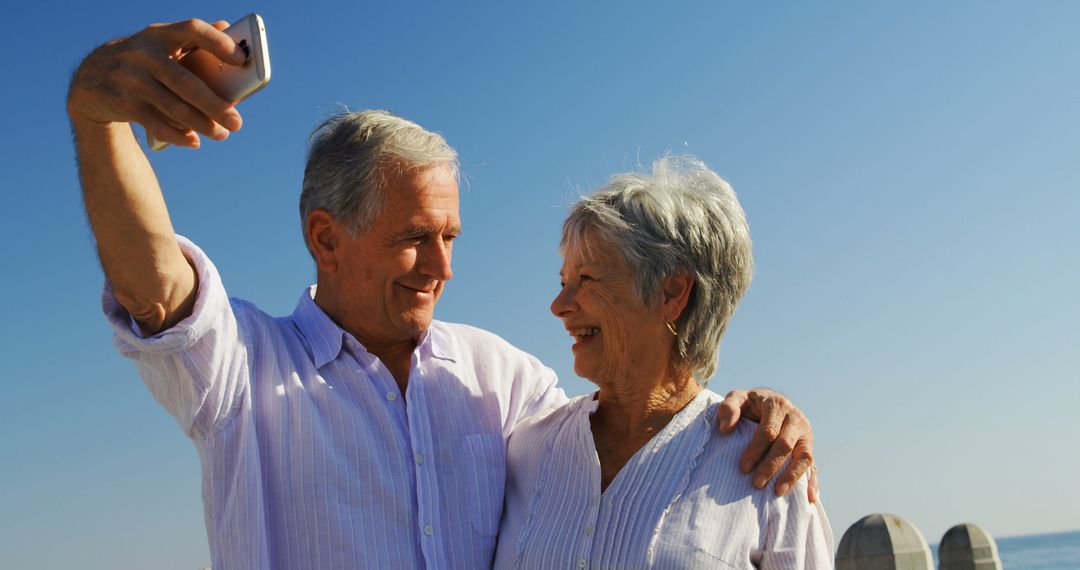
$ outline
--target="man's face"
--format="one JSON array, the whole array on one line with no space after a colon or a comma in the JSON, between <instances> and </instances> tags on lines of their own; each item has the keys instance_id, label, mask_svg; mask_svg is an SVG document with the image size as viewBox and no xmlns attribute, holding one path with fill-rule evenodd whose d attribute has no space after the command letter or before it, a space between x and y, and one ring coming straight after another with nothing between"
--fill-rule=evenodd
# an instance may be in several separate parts
<instances>
[{"instance_id":1,"label":"man's face","mask_svg":"<svg viewBox=\"0 0 1080 570\"><path fill-rule=\"evenodd\" d=\"M416 338L430 326L434 308L446 282L452 277L451 258L453 241L461 232L457 183L449 167L437 166L429 169L407 173L389 181L385 190L383 207L365 233L357 237L345 236L338 271L334 277L342 296L344 326L361 336L360 340L366 344L394 343Z\"/></svg>"}]
</instances>

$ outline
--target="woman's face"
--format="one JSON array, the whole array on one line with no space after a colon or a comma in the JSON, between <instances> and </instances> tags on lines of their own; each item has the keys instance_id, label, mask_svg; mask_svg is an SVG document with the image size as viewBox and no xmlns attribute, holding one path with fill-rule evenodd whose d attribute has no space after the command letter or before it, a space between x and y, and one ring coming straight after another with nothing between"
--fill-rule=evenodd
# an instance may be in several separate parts
<instances>
[{"instance_id":1,"label":"woman's face","mask_svg":"<svg viewBox=\"0 0 1080 570\"><path fill-rule=\"evenodd\" d=\"M551 304L551 312L561 319L574 341L573 348L575 373L600 385L615 381L624 381L632 376L632 372L646 369L648 364L663 362L670 353L671 335L657 309L648 307L641 302L635 289L632 273L620 254L607 244L586 234L590 247L565 252L561 273L562 289Z\"/></svg>"}]
</instances>

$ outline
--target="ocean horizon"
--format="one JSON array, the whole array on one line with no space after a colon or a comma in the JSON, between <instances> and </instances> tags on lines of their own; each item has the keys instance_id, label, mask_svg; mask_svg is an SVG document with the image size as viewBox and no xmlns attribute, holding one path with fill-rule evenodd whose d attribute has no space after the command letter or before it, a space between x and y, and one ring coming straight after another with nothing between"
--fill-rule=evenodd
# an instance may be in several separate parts
<instances>
[{"instance_id":1,"label":"ocean horizon","mask_svg":"<svg viewBox=\"0 0 1080 570\"><path fill-rule=\"evenodd\" d=\"M1003 570L1080 570L1080 530L1014 536L995 538ZM938 543L930 545L936 568L938 564Z\"/></svg>"}]
</instances>

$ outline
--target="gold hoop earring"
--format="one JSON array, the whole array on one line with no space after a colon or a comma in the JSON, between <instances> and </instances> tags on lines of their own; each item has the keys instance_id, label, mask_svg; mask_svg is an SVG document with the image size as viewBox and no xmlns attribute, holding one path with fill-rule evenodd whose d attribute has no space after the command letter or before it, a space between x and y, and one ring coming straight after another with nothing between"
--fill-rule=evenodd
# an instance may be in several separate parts
<instances>
[{"instance_id":1,"label":"gold hoop earring","mask_svg":"<svg viewBox=\"0 0 1080 570\"><path fill-rule=\"evenodd\" d=\"M674 336L678 336L678 333L674 323L674 321L667 321L666 324L668 329Z\"/></svg>"}]
</instances>

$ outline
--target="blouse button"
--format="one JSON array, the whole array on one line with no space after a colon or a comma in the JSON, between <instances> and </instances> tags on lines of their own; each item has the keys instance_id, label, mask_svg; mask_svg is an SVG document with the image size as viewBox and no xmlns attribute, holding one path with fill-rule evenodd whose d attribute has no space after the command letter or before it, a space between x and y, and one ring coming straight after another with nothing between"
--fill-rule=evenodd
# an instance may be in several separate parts
<instances>
[{"instance_id":1,"label":"blouse button","mask_svg":"<svg viewBox=\"0 0 1080 570\"><path fill-rule=\"evenodd\" d=\"M386 394L386 399L391 402L396 401L397 397L397 394L389 390Z\"/></svg>"}]
</instances>

